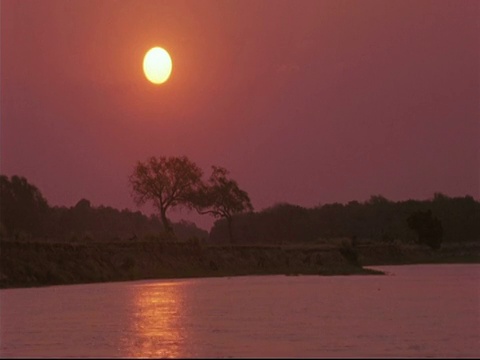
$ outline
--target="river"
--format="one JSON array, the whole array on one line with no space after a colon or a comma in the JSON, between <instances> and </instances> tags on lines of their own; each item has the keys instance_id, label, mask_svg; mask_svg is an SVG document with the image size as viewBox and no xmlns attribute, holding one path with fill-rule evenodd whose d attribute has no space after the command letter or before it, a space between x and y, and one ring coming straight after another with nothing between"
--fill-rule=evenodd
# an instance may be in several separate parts
<instances>
[{"instance_id":1,"label":"river","mask_svg":"<svg viewBox=\"0 0 480 360\"><path fill-rule=\"evenodd\" d=\"M0 290L0 357L175 357L180 358L221 357L480 357L480 264L447 264L441 265L412 265L371 267L387 272L387 275L315 276L249 276L216 278L140 281Z\"/></svg>"}]
</instances>

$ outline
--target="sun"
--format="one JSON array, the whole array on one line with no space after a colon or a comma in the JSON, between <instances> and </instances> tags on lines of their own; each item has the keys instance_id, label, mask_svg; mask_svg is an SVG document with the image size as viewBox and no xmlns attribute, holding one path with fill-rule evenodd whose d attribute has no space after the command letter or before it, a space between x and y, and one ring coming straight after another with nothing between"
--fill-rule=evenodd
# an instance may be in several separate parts
<instances>
[{"instance_id":1,"label":"sun","mask_svg":"<svg viewBox=\"0 0 480 360\"><path fill-rule=\"evenodd\" d=\"M146 78L151 82L155 84L161 84L168 80L170 76L172 69L172 61L170 56L168 52L164 49L160 47L153 47L146 53L143 62L143 68Z\"/></svg>"}]
</instances>

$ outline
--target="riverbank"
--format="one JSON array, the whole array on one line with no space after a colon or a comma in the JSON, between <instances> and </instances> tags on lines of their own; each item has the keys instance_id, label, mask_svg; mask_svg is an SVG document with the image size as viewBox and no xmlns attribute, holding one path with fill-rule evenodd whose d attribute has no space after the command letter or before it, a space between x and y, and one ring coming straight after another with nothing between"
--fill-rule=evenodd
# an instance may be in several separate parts
<instances>
[{"instance_id":1,"label":"riverbank","mask_svg":"<svg viewBox=\"0 0 480 360\"><path fill-rule=\"evenodd\" d=\"M390 265L432 263L480 263L480 246L476 244L450 244L435 252L425 246L397 244L360 244L353 246L345 243L303 246L299 245L278 245L207 246L192 242L188 243L132 242L52 243L48 242L1 241L0 250L0 288L7 288L118 281L154 279L208 277L247 275L328 275L383 274L365 267L376 265Z\"/></svg>"},{"instance_id":2,"label":"riverbank","mask_svg":"<svg viewBox=\"0 0 480 360\"><path fill-rule=\"evenodd\" d=\"M0 248L0 288L25 287L100 282L172 278L280 274L291 275L310 274L325 275L380 274L380 272L363 268L352 254L338 248L308 248L269 246L202 246L197 243L122 242L78 244L69 243L21 242L3 241Z\"/></svg>"},{"instance_id":3,"label":"riverbank","mask_svg":"<svg viewBox=\"0 0 480 360\"><path fill-rule=\"evenodd\" d=\"M359 263L363 266L376 265L397 265L420 264L436 264L459 263L480 263L480 243L453 243L451 244L445 244L438 250L433 250L427 246L423 246L411 244L371 244L361 245L357 246Z\"/></svg>"}]
</instances>

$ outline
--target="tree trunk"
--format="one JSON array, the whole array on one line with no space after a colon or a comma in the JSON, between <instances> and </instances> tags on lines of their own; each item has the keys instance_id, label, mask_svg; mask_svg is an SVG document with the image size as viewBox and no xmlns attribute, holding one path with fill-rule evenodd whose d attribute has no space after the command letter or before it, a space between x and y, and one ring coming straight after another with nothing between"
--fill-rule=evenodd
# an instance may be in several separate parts
<instances>
[{"instance_id":1,"label":"tree trunk","mask_svg":"<svg viewBox=\"0 0 480 360\"><path fill-rule=\"evenodd\" d=\"M166 210L164 209L160 209L161 217L162 222L166 233L168 236L169 237L174 237L174 232L169 220L168 219L166 216Z\"/></svg>"}]
</instances>

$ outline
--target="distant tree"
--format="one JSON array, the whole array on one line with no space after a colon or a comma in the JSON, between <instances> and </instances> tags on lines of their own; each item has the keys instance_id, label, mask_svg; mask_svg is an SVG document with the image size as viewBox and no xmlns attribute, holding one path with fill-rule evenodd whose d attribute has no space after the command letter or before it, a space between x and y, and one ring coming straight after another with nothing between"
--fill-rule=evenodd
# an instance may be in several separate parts
<instances>
[{"instance_id":1,"label":"distant tree","mask_svg":"<svg viewBox=\"0 0 480 360\"><path fill-rule=\"evenodd\" d=\"M79 201L78 201L74 208L78 211L87 212L91 210L91 202L88 200L83 198Z\"/></svg>"},{"instance_id":2,"label":"distant tree","mask_svg":"<svg viewBox=\"0 0 480 360\"><path fill-rule=\"evenodd\" d=\"M225 168L212 166L212 173L206 183L196 193L194 198L193 205L200 214L210 214L216 218L223 218L227 220L228 231L230 242L233 242L233 230L232 226L233 220L233 216L242 212L253 211L253 207L247 193L240 189L236 181L227 177L229 173Z\"/></svg>"},{"instance_id":3,"label":"distant tree","mask_svg":"<svg viewBox=\"0 0 480 360\"><path fill-rule=\"evenodd\" d=\"M451 199L448 196L440 192L435 192L434 194L433 201L441 202L442 201L448 201Z\"/></svg>"},{"instance_id":4,"label":"distant tree","mask_svg":"<svg viewBox=\"0 0 480 360\"><path fill-rule=\"evenodd\" d=\"M164 227L167 234L173 236L174 232L171 224L167 217L167 211L172 208L179 206L190 206L192 196L201 186L201 182L202 170L193 162L184 156L182 157L152 157L144 163L138 162L129 178L129 182L133 190L132 194L137 205L141 205L151 200L159 212Z\"/></svg>"},{"instance_id":5,"label":"distant tree","mask_svg":"<svg viewBox=\"0 0 480 360\"><path fill-rule=\"evenodd\" d=\"M368 201L365 203L372 205L382 205L390 203L388 202L390 201L383 196L381 195L372 195Z\"/></svg>"},{"instance_id":6,"label":"distant tree","mask_svg":"<svg viewBox=\"0 0 480 360\"><path fill-rule=\"evenodd\" d=\"M419 211L415 212L408 217L407 222L410 228L417 233L419 242L427 245L435 250L439 249L441 246L443 234L443 228L440 220L432 215L431 209L426 211Z\"/></svg>"},{"instance_id":7,"label":"distant tree","mask_svg":"<svg viewBox=\"0 0 480 360\"><path fill-rule=\"evenodd\" d=\"M24 177L14 176L10 179L6 176L2 175L0 178L0 216L1 222L5 228L6 232L10 235L14 235L14 233L21 231L34 235L38 235L41 231L45 217L46 217L49 209L48 203L41 193L38 188L28 182Z\"/></svg>"}]
</instances>

